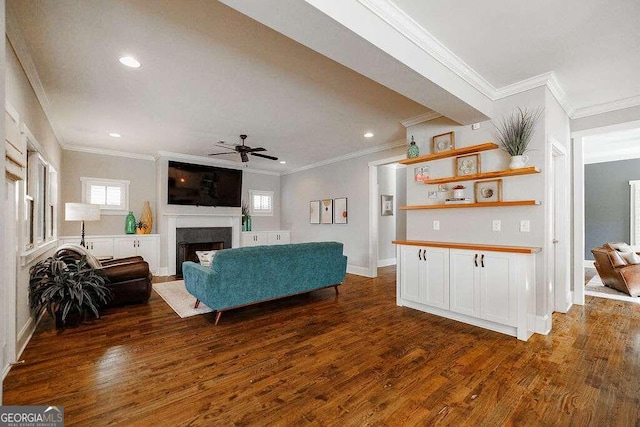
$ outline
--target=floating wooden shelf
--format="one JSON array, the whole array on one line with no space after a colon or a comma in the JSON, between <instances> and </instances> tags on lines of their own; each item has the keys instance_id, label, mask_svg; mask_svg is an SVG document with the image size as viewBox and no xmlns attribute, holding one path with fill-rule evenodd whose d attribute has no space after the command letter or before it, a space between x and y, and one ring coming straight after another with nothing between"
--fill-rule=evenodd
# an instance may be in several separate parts
<instances>
[{"instance_id":1,"label":"floating wooden shelf","mask_svg":"<svg viewBox=\"0 0 640 427\"><path fill-rule=\"evenodd\" d=\"M540 202L535 200L523 200L519 201L512 201L492 202L457 204L439 204L427 205L405 206L400 207L401 210L416 210L439 209L469 208L486 207L497 207L520 206L540 205Z\"/></svg>"},{"instance_id":2,"label":"floating wooden shelf","mask_svg":"<svg viewBox=\"0 0 640 427\"><path fill-rule=\"evenodd\" d=\"M522 253L536 253L541 251L541 248L537 247L528 247L512 246L463 243L438 242L430 241L401 240L392 241L393 244L415 246L438 247L445 248L490 251L499 252Z\"/></svg>"},{"instance_id":3,"label":"floating wooden shelf","mask_svg":"<svg viewBox=\"0 0 640 427\"><path fill-rule=\"evenodd\" d=\"M413 158L409 158L399 161L398 163L407 165L412 164L435 160L467 154L490 150L499 148L497 144L488 142L482 144L450 150L432 154L430 154Z\"/></svg>"},{"instance_id":4,"label":"floating wooden shelf","mask_svg":"<svg viewBox=\"0 0 640 427\"><path fill-rule=\"evenodd\" d=\"M540 170L535 167L528 167L516 169L490 172L468 175L464 175L452 177L448 177L424 180L423 181L424 184L441 184L454 182L476 180L498 178L503 177L523 175L540 173Z\"/></svg>"}]
</instances>

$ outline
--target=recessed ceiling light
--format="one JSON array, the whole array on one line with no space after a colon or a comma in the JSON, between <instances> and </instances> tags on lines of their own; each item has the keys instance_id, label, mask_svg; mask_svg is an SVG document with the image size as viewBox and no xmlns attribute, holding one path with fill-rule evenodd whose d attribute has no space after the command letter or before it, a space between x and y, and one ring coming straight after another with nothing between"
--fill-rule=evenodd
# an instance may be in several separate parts
<instances>
[{"instance_id":1,"label":"recessed ceiling light","mask_svg":"<svg viewBox=\"0 0 640 427\"><path fill-rule=\"evenodd\" d=\"M116 138L120 138L121 136L121 134L117 133L109 133L109 136Z\"/></svg>"},{"instance_id":2,"label":"recessed ceiling light","mask_svg":"<svg viewBox=\"0 0 640 427\"><path fill-rule=\"evenodd\" d=\"M368 132L364 134L364 137L367 138L371 138L375 135L373 133L369 132Z\"/></svg>"},{"instance_id":3,"label":"recessed ceiling light","mask_svg":"<svg viewBox=\"0 0 640 427\"><path fill-rule=\"evenodd\" d=\"M286 164L288 162L284 161L281 161L278 163L282 164Z\"/></svg>"},{"instance_id":4,"label":"recessed ceiling light","mask_svg":"<svg viewBox=\"0 0 640 427\"><path fill-rule=\"evenodd\" d=\"M119 61L124 65L133 68L139 68L141 65L139 61L138 61L134 58L130 56L124 56L119 58Z\"/></svg>"}]
</instances>

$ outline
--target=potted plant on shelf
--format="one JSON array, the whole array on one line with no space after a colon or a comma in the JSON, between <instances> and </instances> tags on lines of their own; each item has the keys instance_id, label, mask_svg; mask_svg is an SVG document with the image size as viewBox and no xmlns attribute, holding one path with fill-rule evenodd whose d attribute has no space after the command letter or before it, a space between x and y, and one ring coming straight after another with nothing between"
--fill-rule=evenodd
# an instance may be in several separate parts
<instances>
[{"instance_id":1,"label":"potted plant on shelf","mask_svg":"<svg viewBox=\"0 0 640 427\"><path fill-rule=\"evenodd\" d=\"M543 110L539 109L532 111L525 109L518 108L518 111L511 115L502 119L502 121L496 126L497 132L497 138L501 148L511 156L510 169L516 169L524 167L529 158L526 155L534 131L535 125Z\"/></svg>"},{"instance_id":2,"label":"potted plant on shelf","mask_svg":"<svg viewBox=\"0 0 640 427\"><path fill-rule=\"evenodd\" d=\"M147 230L147 226L144 222L140 221L136 224L136 234L148 234Z\"/></svg>"},{"instance_id":3,"label":"potted plant on shelf","mask_svg":"<svg viewBox=\"0 0 640 427\"><path fill-rule=\"evenodd\" d=\"M99 308L108 302L111 296L109 288L105 285L106 279L102 272L89 266L85 256L78 260L68 256L59 256L55 255L38 262L30 268L29 296L30 310L37 317L44 308L55 320L56 328L60 329L72 324L81 322L87 314L92 314L99 319Z\"/></svg>"},{"instance_id":4,"label":"potted plant on shelf","mask_svg":"<svg viewBox=\"0 0 640 427\"><path fill-rule=\"evenodd\" d=\"M243 201L242 206L242 230L245 231L251 231L251 219L249 207L247 203Z\"/></svg>"}]
</instances>

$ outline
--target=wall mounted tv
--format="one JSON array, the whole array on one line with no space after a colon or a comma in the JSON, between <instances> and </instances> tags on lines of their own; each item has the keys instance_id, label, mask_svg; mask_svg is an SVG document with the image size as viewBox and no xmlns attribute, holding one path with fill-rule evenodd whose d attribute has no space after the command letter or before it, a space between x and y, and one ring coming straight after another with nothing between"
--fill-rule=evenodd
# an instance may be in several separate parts
<instances>
[{"instance_id":1,"label":"wall mounted tv","mask_svg":"<svg viewBox=\"0 0 640 427\"><path fill-rule=\"evenodd\" d=\"M242 171L234 169L169 161L168 166L168 204L179 205L211 206L222 207L241 207L242 183Z\"/></svg>"}]
</instances>

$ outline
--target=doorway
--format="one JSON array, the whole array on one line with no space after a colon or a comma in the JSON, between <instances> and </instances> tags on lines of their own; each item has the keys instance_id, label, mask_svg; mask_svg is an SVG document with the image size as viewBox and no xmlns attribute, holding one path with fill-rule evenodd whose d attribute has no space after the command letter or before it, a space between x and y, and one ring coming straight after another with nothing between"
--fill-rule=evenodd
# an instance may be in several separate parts
<instances>
[{"instance_id":1,"label":"doorway","mask_svg":"<svg viewBox=\"0 0 640 427\"><path fill-rule=\"evenodd\" d=\"M3 203L3 213L4 217L2 233L4 237L3 246L4 265L2 293L0 301L4 304L2 312L2 326L0 326L0 358L3 380L8 370L11 362L15 360L17 336L16 329L16 282L17 260L17 226L18 222L17 197L17 186L16 181L11 180L7 177L5 182L5 191Z\"/></svg>"}]
</instances>

